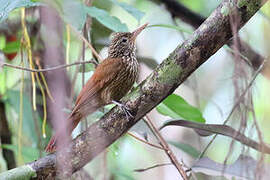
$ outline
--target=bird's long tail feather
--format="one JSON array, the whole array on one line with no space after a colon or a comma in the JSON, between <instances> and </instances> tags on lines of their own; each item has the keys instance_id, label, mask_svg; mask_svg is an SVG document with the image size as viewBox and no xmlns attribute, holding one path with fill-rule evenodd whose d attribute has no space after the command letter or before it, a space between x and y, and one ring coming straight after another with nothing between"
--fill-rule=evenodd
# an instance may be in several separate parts
<instances>
[{"instance_id":1,"label":"bird's long tail feather","mask_svg":"<svg viewBox=\"0 0 270 180\"><path fill-rule=\"evenodd\" d=\"M57 136L55 135L53 136L52 136L48 144L45 149L46 152L54 152L56 149L56 142Z\"/></svg>"},{"instance_id":2,"label":"bird's long tail feather","mask_svg":"<svg viewBox=\"0 0 270 180\"><path fill-rule=\"evenodd\" d=\"M81 119L81 116L77 114L74 114L70 116L67 121L68 122L67 127L69 128L65 128L58 132L53 136L51 138L48 144L45 149L45 151L51 153L55 151L56 151L57 139L59 139L62 135L63 137L64 133L67 133L68 136L72 133L73 129L77 126ZM63 131L68 131L66 132Z\"/></svg>"}]
</instances>

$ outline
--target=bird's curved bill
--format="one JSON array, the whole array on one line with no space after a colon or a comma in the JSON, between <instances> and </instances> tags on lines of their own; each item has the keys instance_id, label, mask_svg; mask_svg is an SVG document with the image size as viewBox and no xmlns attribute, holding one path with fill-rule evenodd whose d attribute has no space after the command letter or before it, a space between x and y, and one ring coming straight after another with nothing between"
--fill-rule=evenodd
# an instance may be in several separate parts
<instances>
[{"instance_id":1,"label":"bird's curved bill","mask_svg":"<svg viewBox=\"0 0 270 180\"><path fill-rule=\"evenodd\" d=\"M132 32L132 36L131 38L134 42L136 38L146 27L147 27L148 23L147 23L143 25L138 28Z\"/></svg>"}]
</instances>

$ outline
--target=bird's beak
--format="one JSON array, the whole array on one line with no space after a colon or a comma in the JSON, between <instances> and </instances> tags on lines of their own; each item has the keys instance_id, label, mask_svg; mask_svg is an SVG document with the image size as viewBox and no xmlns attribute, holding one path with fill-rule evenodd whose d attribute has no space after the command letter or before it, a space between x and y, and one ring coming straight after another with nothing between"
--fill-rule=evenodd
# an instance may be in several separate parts
<instances>
[{"instance_id":1,"label":"bird's beak","mask_svg":"<svg viewBox=\"0 0 270 180\"><path fill-rule=\"evenodd\" d=\"M132 36L131 39L133 41L135 41L137 36L145 29L148 24L149 23L147 23L143 25L138 28L132 32Z\"/></svg>"}]
</instances>

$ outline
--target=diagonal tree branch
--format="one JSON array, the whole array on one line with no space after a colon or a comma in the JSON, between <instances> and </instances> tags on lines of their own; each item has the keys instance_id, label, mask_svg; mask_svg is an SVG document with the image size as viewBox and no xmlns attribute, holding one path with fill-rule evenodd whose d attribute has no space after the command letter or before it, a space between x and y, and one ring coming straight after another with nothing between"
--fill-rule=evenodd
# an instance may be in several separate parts
<instances>
[{"instance_id":1,"label":"diagonal tree branch","mask_svg":"<svg viewBox=\"0 0 270 180\"><path fill-rule=\"evenodd\" d=\"M158 0L161 2L165 4L168 10L172 15L172 16L180 18L183 21L189 24L195 28L195 29L199 27L205 20L206 18L192 11L183 5L179 2L175 0ZM245 42L241 39L239 42L239 48L238 46L239 51L243 56L247 57L248 62L249 66L250 64L254 70L258 69L265 59L265 58L258 53L251 47ZM233 49L234 44L231 39L229 40L227 44ZM263 75L267 76L267 72L263 70L262 73ZM265 66L266 70L269 66L266 62Z\"/></svg>"},{"instance_id":2,"label":"diagonal tree branch","mask_svg":"<svg viewBox=\"0 0 270 180\"><path fill-rule=\"evenodd\" d=\"M84 132L72 141L69 148L60 150L57 154L51 154L27 165L11 170L15 173L25 167L30 177L35 177L35 179L45 179L56 175L55 162L59 159L65 159L64 155L68 152L71 158L66 160L72 167L72 172L77 171L103 151L125 133L144 116L170 94L193 72L220 48L232 37L230 21L230 15L237 13L240 21L239 28L241 28L259 9L265 1L257 0L224 0L209 17L183 44L178 46L153 72L153 73L122 100L129 107L133 117L126 118L125 113L121 111L118 107L113 108L110 112L106 114L98 121L94 123ZM8 172L0 175L0 179L7 176Z\"/></svg>"},{"instance_id":3,"label":"diagonal tree branch","mask_svg":"<svg viewBox=\"0 0 270 180\"><path fill-rule=\"evenodd\" d=\"M165 152L170 159L172 164L174 165L181 175L184 180L186 180L188 179L187 175L182 166L178 161L175 155L172 151L168 144L163 137L159 132L159 131L151 121L151 119L146 115L145 121L147 125L159 141L161 146L164 148Z\"/></svg>"}]
</instances>

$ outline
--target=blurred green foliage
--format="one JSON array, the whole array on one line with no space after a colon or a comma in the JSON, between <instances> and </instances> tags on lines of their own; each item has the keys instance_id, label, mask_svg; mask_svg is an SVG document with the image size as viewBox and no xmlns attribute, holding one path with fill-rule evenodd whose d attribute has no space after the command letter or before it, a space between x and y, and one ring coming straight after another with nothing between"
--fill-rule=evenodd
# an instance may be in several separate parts
<instances>
[{"instance_id":1,"label":"blurred green foliage","mask_svg":"<svg viewBox=\"0 0 270 180\"><path fill-rule=\"evenodd\" d=\"M29 96L26 94L24 94L23 103L23 132L25 132L25 134L24 135L26 140L30 138L32 143L34 143L36 146L38 142L38 140L37 135L35 129L34 120L32 112L32 108ZM18 113L20 112L20 101L18 101L20 96L20 92L19 91L9 90L7 92L7 102L14 111Z\"/></svg>"},{"instance_id":2,"label":"blurred green foliage","mask_svg":"<svg viewBox=\"0 0 270 180\"><path fill-rule=\"evenodd\" d=\"M26 163L34 161L40 157L40 152L37 148L27 147L23 147L22 150L22 154L24 162ZM18 149L17 145L3 144L2 146L1 144L1 148L10 150L16 153L15 154L16 156L18 153ZM45 156L45 153L44 154Z\"/></svg>"},{"instance_id":3,"label":"blurred green foliage","mask_svg":"<svg viewBox=\"0 0 270 180\"><path fill-rule=\"evenodd\" d=\"M18 52L20 48L20 44L22 44L18 41L13 41L15 42L10 42L6 43L4 48L1 50L5 53L11 53Z\"/></svg>"},{"instance_id":4,"label":"blurred green foliage","mask_svg":"<svg viewBox=\"0 0 270 180\"><path fill-rule=\"evenodd\" d=\"M32 0L0 0L0 22L4 21L8 16L10 12L11 12L15 9L22 7L29 7L36 6L40 5L40 3L31 1Z\"/></svg>"},{"instance_id":5,"label":"blurred green foliage","mask_svg":"<svg viewBox=\"0 0 270 180\"><path fill-rule=\"evenodd\" d=\"M59 0L55 1L50 1L51 5L57 9L59 14L65 23L70 25L80 32L82 31L88 16L92 18L91 30L89 39L95 48L106 58L105 47L108 45L111 32L116 31L130 31L131 29L144 22L148 22L156 28L147 28L143 43L140 43L141 46L139 55L146 53L153 54L152 58L158 62L165 57L180 43L179 36L184 39L192 32L191 28L177 18L173 18L163 5L160 5L160 0L94 0L91 7L86 6L82 0ZM108 149L105 159L107 163L108 176L115 180L128 179L138 179L139 175L133 172L133 169L147 167L153 164L168 161L167 157L163 151L159 154L156 149L150 151L147 144L139 142L128 136L124 136L111 146ZM29 73L26 73L26 77L25 81L26 87L23 97L23 141L22 153L25 163L30 162L45 154L43 149L51 134L51 127L47 124L47 139L41 139L41 117L43 116L41 111L33 112L32 107L31 92L29 92L31 84ZM191 105L182 97L176 94L172 94L162 102L156 109L159 114L168 116L162 119L170 118L177 119L181 118L186 120L204 123L208 122L212 119L218 119L214 111L212 106L210 112L204 112L212 101L224 102L224 99L215 98L220 94L224 95L234 85L230 84L225 88L224 86L218 87L216 91L202 96L201 99L203 107L198 108ZM12 69L4 68L0 67L0 100L4 102L7 108L6 113L10 129L12 133L12 144L2 144L1 148L12 150L17 155L18 147L17 142L20 99L20 71ZM0 0L0 22L11 22L20 21L19 7L25 7L27 8L45 5L48 1L26 0ZM261 78L259 84L264 84L266 86L261 88L262 97L255 99L255 110L259 117L265 140L269 142L270 135L268 129L269 122L264 118L269 112L269 103L265 100L270 86L265 79ZM197 149L199 142L191 140L190 136L184 135L180 138L178 134L168 143L178 149L180 153L184 152L188 154L188 158L197 158L202 148ZM222 0L210 0L177 0L193 11L207 17ZM71 40L67 42L67 34L64 27L63 42L65 46L70 42L70 63L81 60L82 42L75 33L71 32ZM208 154L213 159L219 161L223 161L230 145L228 141L221 138L211 147ZM14 42L6 42L5 34L0 34L0 49L2 53L20 52L21 47L25 53L25 49L21 46L21 38ZM82 86L82 80L83 72L81 65L78 70L77 79L75 78L76 68L72 66L68 71L69 78L74 80L74 97L78 94ZM94 166L86 171L96 173L97 179L102 179L102 169L104 165L102 157L99 157L93 161ZM102 110L93 114L88 118L91 123L100 118L100 117L113 106L107 106ZM84 73L85 79L90 78L94 70L94 64L87 64ZM233 67L229 63L229 70L223 66L221 67L215 64L214 66L219 68L220 71L224 70L225 77L229 76L233 76L232 71ZM208 77L207 82L203 84L204 92L208 92L212 81L213 77ZM19 55L12 62L4 61L17 66L20 62L21 58L27 59L25 55L22 57ZM92 59L92 54L90 50L86 48L85 55L87 60ZM0 171L6 170L4 159L0 159ZM225 112L229 111L230 106L224 103L222 108ZM36 47L43 48L42 44L33 44L33 51L36 51ZM43 105L40 94L38 97L38 106L42 107ZM201 70L198 75L207 74L207 70ZM0 29L7 27L4 23L0 25ZM240 152L241 148L238 145L236 154ZM149 47L151 44L149 42L153 43L154 51ZM28 16L28 21L34 21L32 17ZM267 8L262 11L267 15ZM30 38L37 40L39 36ZM217 60L222 59L222 56L218 56ZM258 23L252 26L258 28ZM199 75L198 81L203 80ZM227 55L226 60L232 58ZM157 120L157 125L162 123ZM22 31L18 29L18 35ZM172 43L171 39L177 39ZM195 92L194 88L189 91ZM149 141L153 141L152 136ZM190 141L188 144L184 140ZM2 60L0 56L0 64ZM144 141L148 141L147 137ZM235 93L230 91L231 94Z\"/></svg>"}]
</instances>

